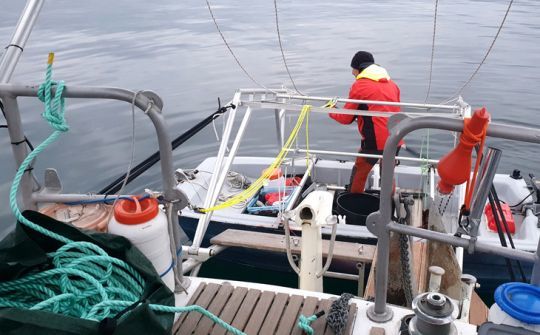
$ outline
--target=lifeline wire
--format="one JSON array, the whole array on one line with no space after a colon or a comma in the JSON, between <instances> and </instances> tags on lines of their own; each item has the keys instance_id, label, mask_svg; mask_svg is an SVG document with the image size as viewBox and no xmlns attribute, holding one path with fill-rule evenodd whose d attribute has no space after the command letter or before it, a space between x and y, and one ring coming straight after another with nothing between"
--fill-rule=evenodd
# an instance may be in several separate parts
<instances>
[{"instance_id":1,"label":"lifeline wire","mask_svg":"<svg viewBox=\"0 0 540 335\"><path fill-rule=\"evenodd\" d=\"M23 224L46 236L65 244L56 251L48 254L52 261L54 268L40 272L32 273L10 281L0 282L0 308L9 307L33 310L45 310L55 313L91 320L100 321L121 311L139 301L144 292L145 281L132 266L121 260L110 256L98 246L89 242L75 241L39 226L24 217L17 206L17 194L22 176L32 160L69 128L64 117L65 108L63 95L64 81L52 82L52 64L55 56L52 52L48 58L45 82L39 86L38 97L45 105L45 110L42 115L54 130L49 137L31 152L20 165L14 178L10 193L10 206L17 219ZM196 311L206 316L219 325L235 335L245 334L199 306L190 306L180 307L149 304L150 308L155 311L174 313ZM53 98L51 92L54 84L56 91Z\"/></svg>"},{"instance_id":2,"label":"lifeline wire","mask_svg":"<svg viewBox=\"0 0 540 335\"><path fill-rule=\"evenodd\" d=\"M249 74L249 73L246 69L241 63L237 57L228 43L217 22L210 4L208 0L205 0L208 9L217 30L228 50L236 62L237 64L248 78L254 83L259 86L265 89L274 92L262 84L255 80L253 76Z\"/></svg>"},{"instance_id":3,"label":"lifeline wire","mask_svg":"<svg viewBox=\"0 0 540 335\"><path fill-rule=\"evenodd\" d=\"M514 0L511 0L509 3L504 16L499 27L495 36L485 55L480 63L474 71L469 78L461 87L452 97L452 98L460 95L465 88L473 79L479 71L482 66L486 60L492 50L499 35L504 25L508 15L511 9L512 3L513 5Z\"/></svg>"},{"instance_id":4,"label":"lifeline wire","mask_svg":"<svg viewBox=\"0 0 540 335\"><path fill-rule=\"evenodd\" d=\"M429 97L431 90L432 82L433 64L434 62L435 44L437 21L438 0L435 0L434 19L433 27L432 42L431 55L430 60L429 79L427 92L424 103L425 102L426 103Z\"/></svg>"},{"instance_id":5,"label":"lifeline wire","mask_svg":"<svg viewBox=\"0 0 540 335\"><path fill-rule=\"evenodd\" d=\"M305 95L299 91L292 76L287 63L282 44L279 25L278 14L277 0L274 0L275 18L276 27L279 44L280 49L284 66L287 72L291 82L296 92L301 95Z\"/></svg>"}]
</instances>

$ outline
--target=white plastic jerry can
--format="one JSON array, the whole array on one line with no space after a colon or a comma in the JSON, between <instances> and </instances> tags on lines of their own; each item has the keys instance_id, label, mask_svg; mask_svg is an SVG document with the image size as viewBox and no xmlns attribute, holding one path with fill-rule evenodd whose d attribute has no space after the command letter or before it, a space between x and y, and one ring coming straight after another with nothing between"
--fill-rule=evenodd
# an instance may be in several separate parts
<instances>
[{"instance_id":1,"label":"white plastic jerry can","mask_svg":"<svg viewBox=\"0 0 540 335\"><path fill-rule=\"evenodd\" d=\"M150 260L158 274L169 289L174 292L175 280L174 282L173 260L170 248L170 243L166 213L160 210L159 205L157 200L153 198L146 198L140 201L136 196L129 199L123 199L118 201L114 208L114 214L109 223L108 229L109 233L126 237L129 240Z\"/></svg>"}]
</instances>

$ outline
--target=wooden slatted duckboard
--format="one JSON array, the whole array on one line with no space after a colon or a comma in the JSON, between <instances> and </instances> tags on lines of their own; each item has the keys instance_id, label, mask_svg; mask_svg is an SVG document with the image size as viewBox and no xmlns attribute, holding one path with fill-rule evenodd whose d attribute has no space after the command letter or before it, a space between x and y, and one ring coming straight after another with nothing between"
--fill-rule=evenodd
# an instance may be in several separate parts
<instances>
[{"instance_id":1,"label":"wooden slatted duckboard","mask_svg":"<svg viewBox=\"0 0 540 335\"><path fill-rule=\"evenodd\" d=\"M249 335L259 334L264 335L302 335L301 330L296 326L300 314L310 316L321 310L325 310L326 314L311 324L315 334L333 335L333 331L326 325L326 315L332 303L331 299L319 299L315 297L307 297L240 287L234 287L228 283L221 284L211 283L201 283L193 294L187 305L195 304L205 308L225 321ZM173 334L178 335L194 334L199 335L225 335L226 331L209 319L196 312L189 312L180 315L173 328ZM356 304L350 304L348 323L344 334L351 334L352 326L356 316L357 308Z\"/></svg>"},{"instance_id":2,"label":"wooden slatted duckboard","mask_svg":"<svg viewBox=\"0 0 540 335\"><path fill-rule=\"evenodd\" d=\"M285 236L280 234L264 233L232 229L228 229L218 235L214 236L211 240L211 244L233 247L239 247L252 249L286 253L286 243ZM336 241L334 244L333 255L333 259L363 263L371 263L374 257L376 246L349 242ZM291 237L291 252L294 254L300 254L302 237ZM330 244L328 240L322 240L322 251L323 257L327 257Z\"/></svg>"}]
</instances>

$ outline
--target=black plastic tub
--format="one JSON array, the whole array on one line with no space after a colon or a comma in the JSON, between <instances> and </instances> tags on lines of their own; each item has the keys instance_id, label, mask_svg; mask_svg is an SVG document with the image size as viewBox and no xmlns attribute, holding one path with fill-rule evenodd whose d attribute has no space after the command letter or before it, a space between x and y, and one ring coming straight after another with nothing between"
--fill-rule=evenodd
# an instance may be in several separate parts
<instances>
[{"instance_id":1,"label":"black plastic tub","mask_svg":"<svg viewBox=\"0 0 540 335\"><path fill-rule=\"evenodd\" d=\"M339 194L336 201L337 205L337 212L341 215L346 215L346 223L353 225L365 225L366 219L368 215L379 210L379 197L371 194L363 193L350 193L346 192Z\"/></svg>"}]
</instances>

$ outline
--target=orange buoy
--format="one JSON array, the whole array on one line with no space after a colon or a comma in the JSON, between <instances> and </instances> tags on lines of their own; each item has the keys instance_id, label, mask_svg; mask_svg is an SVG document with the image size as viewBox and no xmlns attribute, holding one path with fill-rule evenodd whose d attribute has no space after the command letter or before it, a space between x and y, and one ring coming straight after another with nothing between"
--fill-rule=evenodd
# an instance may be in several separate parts
<instances>
[{"instance_id":1,"label":"orange buoy","mask_svg":"<svg viewBox=\"0 0 540 335\"><path fill-rule=\"evenodd\" d=\"M472 118L464 120L464 128L459 140L458 145L449 153L439 161L437 169L440 179L438 186L439 193L448 194L453 191L454 187L463 183L469 180L471 171L471 156L473 147L482 141L490 116L490 115L484 107L475 111Z\"/></svg>"}]
</instances>

